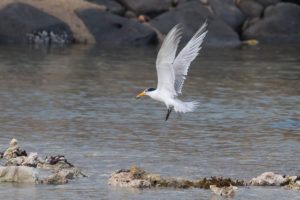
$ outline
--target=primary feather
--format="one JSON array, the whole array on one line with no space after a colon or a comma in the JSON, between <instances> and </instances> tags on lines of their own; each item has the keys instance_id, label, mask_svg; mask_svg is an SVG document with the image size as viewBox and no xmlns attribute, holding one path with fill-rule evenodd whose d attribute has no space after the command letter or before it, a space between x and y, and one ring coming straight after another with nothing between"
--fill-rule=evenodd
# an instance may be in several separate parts
<instances>
[{"instance_id":1,"label":"primary feather","mask_svg":"<svg viewBox=\"0 0 300 200\"><path fill-rule=\"evenodd\" d=\"M207 24L205 21L204 23L191 39L181 51L175 59L173 65L173 70L175 74L175 82L174 84L175 90L177 94L181 94L182 88L190 65L192 61L196 58L199 53L201 49L201 45L207 33Z\"/></svg>"}]
</instances>

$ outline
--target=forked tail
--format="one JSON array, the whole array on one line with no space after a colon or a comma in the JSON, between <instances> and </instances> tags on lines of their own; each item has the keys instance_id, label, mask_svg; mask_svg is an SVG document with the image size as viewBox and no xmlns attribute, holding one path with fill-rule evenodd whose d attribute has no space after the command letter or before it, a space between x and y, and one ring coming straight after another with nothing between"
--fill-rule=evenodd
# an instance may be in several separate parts
<instances>
[{"instance_id":1,"label":"forked tail","mask_svg":"<svg viewBox=\"0 0 300 200\"><path fill-rule=\"evenodd\" d=\"M176 112L180 112L184 113L189 112L193 112L196 108L198 106L198 102L194 101L190 102L184 102L178 99L176 99L174 103L174 109Z\"/></svg>"}]
</instances>

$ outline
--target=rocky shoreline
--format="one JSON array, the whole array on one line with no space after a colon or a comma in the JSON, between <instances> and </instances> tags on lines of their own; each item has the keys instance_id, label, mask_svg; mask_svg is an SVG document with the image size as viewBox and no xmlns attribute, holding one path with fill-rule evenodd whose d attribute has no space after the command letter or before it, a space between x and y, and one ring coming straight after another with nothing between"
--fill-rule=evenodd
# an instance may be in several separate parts
<instances>
[{"instance_id":1,"label":"rocky shoreline","mask_svg":"<svg viewBox=\"0 0 300 200\"><path fill-rule=\"evenodd\" d=\"M183 42L191 37L203 22L207 19L209 26L209 31L203 46L237 46L243 44L300 44L300 5L292 1L270 0L266 1L260 0L142 0L138 1L132 0L72 0L72 2L60 0L42 0L38 1L32 0L2 0L0 4L0 44L25 44L62 44L83 43L96 44L110 47L158 45L166 33L176 24L180 23L184 26Z\"/></svg>"},{"instance_id":2,"label":"rocky shoreline","mask_svg":"<svg viewBox=\"0 0 300 200\"><path fill-rule=\"evenodd\" d=\"M51 184L55 185L66 184L69 180L81 177L87 177L81 171L81 169L68 162L66 158L62 155L49 156L44 159L38 156L38 153L34 152L27 154L27 152L19 147L17 139L12 139L9 146L7 150L0 154L0 182L28 183L37 184Z\"/></svg>"},{"instance_id":3,"label":"rocky shoreline","mask_svg":"<svg viewBox=\"0 0 300 200\"><path fill-rule=\"evenodd\" d=\"M276 174L272 172L266 172L248 181L240 180L232 180L231 178L215 177L205 177L201 179L190 180L179 178L164 178L158 174L154 174L137 166L133 166L129 169L124 169L118 170L112 173L108 181L108 185L121 188L140 189L164 188L181 189L196 188L205 189L209 189L215 194L226 197L232 197L238 189L238 187L253 186L276 186L288 190L296 190L300 191L300 176L291 176ZM10 182L11 183L49 184L56 185L66 184L71 180L79 178L86 177L86 175L82 173L81 169L68 162L66 158L63 155L49 156L44 159L38 156L38 153L28 153L18 146L18 142L15 138L10 141L9 148L2 153L0 153L0 183Z\"/></svg>"}]
</instances>

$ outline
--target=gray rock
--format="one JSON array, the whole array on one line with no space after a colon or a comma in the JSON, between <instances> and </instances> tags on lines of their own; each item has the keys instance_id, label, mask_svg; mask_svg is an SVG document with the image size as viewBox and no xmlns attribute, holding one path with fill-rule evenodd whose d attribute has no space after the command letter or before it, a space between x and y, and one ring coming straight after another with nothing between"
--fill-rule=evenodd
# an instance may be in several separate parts
<instances>
[{"instance_id":1,"label":"gray rock","mask_svg":"<svg viewBox=\"0 0 300 200\"><path fill-rule=\"evenodd\" d=\"M108 9L108 11L118 15L124 15L125 13L125 8L120 4L114 0L86 0L92 3L96 3L97 4L106 6Z\"/></svg>"},{"instance_id":2,"label":"gray rock","mask_svg":"<svg viewBox=\"0 0 300 200\"><path fill-rule=\"evenodd\" d=\"M117 187L134 188L140 188L138 189L146 188L150 188L151 186L150 182L146 180L142 179L133 179L130 174L130 172L121 172L117 173L113 173L109 179L108 182L109 185Z\"/></svg>"},{"instance_id":3,"label":"gray rock","mask_svg":"<svg viewBox=\"0 0 300 200\"><path fill-rule=\"evenodd\" d=\"M157 44L157 37L155 32L149 28L140 23L136 20L127 19L107 12L101 11L97 9L86 9L77 11L77 15L82 19L89 30L94 36L97 43L103 46L114 47L133 45L142 45Z\"/></svg>"},{"instance_id":4,"label":"gray rock","mask_svg":"<svg viewBox=\"0 0 300 200\"><path fill-rule=\"evenodd\" d=\"M214 12L217 16L225 22L231 27L235 30L238 30L239 28L242 24L245 18L244 14L240 11L240 9L236 7L233 0L210 0L208 1Z\"/></svg>"},{"instance_id":5,"label":"gray rock","mask_svg":"<svg viewBox=\"0 0 300 200\"><path fill-rule=\"evenodd\" d=\"M128 10L132 10L133 11L137 14L145 14L151 17L153 17L163 12L167 11L172 4L172 0L118 0L121 4L125 6Z\"/></svg>"},{"instance_id":6,"label":"gray rock","mask_svg":"<svg viewBox=\"0 0 300 200\"><path fill-rule=\"evenodd\" d=\"M7 182L26 183L36 183L38 179L38 174L35 168L22 166L11 166L7 167L0 167L0 182Z\"/></svg>"},{"instance_id":7,"label":"gray rock","mask_svg":"<svg viewBox=\"0 0 300 200\"><path fill-rule=\"evenodd\" d=\"M264 9L262 5L258 3L253 0L241 0L239 7L244 14L249 18L251 18L260 17Z\"/></svg>"},{"instance_id":8,"label":"gray rock","mask_svg":"<svg viewBox=\"0 0 300 200\"><path fill-rule=\"evenodd\" d=\"M0 11L0 43L30 43L29 38L31 34L35 35L39 32L51 32L51 31L57 35L67 35L65 43L70 43L73 39L72 33L68 25L63 22L62 21L27 4L21 3L12 3Z\"/></svg>"},{"instance_id":9,"label":"gray rock","mask_svg":"<svg viewBox=\"0 0 300 200\"><path fill-rule=\"evenodd\" d=\"M208 33L204 41L204 46L235 46L240 44L239 35L233 31L231 27L224 22L217 18L210 12L208 8L198 1L191 1L178 6L172 11L163 14L157 17L150 21L151 24L159 30L162 34L167 34L170 29L177 24L180 23L183 25L183 37L182 39L183 43L187 42L194 34L205 20L207 19L209 24L208 29Z\"/></svg>"},{"instance_id":10,"label":"gray rock","mask_svg":"<svg viewBox=\"0 0 300 200\"><path fill-rule=\"evenodd\" d=\"M259 3L265 7L270 6L268 5L273 5L278 3L282 0L254 0Z\"/></svg>"},{"instance_id":11,"label":"gray rock","mask_svg":"<svg viewBox=\"0 0 300 200\"><path fill-rule=\"evenodd\" d=\"M10 142L10 145L8 149L4 152L3 157L4 158L8 160L12 158L15 158L19 156L27 156L27 155L26 151L18 147L18 141L16 139L12 139ZM0 41L1 39L1 33L0 35Z\"/></svg>"},{"instance_id":12,"label":"gray rock","mask_svg":"<svg viewBox=\"0 0 300 200\"><path fill-rule=\"evenodd\" d=\"M290 3L279 3L265 13L264 18L260 21L254 24L245 30L245 31L242 35L243 39L257 39L260 43L277 44L300 44L300 6Z\"/></svg>"},{"instance_id":13,"label":"gray rock","mask_svg":"<svg viewBox=\"0 0 300 200\"><path fill-rule=\"evenodd\" d=\"M231 185L227 187L226 186L224 187L218 187L215 185L210 185L210 190L215 194L225 197L230 197L234 196L235 191L238 189L236 186L233 186Z\"/></svg>"},{"instance_id":14,"label":"gray rock","mask_svg":"<svg viewBox=\"0 0 300 200\"><path fill-rule=\"evenodd\" d=\"M289 181L287 177L283 177L282 175L273 173L274 172L266 172L252 179L248 182L249 185L260 186L278 186L283 185L283 184L288 182Z\"/></svg>"}]
</instances>

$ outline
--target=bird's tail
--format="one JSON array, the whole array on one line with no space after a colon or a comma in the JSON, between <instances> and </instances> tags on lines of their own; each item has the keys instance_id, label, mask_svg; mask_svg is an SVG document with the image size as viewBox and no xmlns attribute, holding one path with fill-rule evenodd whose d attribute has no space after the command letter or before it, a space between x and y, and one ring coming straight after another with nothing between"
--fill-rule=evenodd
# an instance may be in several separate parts
<instances>
[{"instance_id":1,"label":"bird's tail","mask_svg":"<svg viewBox=\"0 0 300 200\"><path fill-rule=\"evenodd\" d=\"M181 100L177 99L176 99L174 103L174 108L175 112L180 112L184 113L189 112L193 112L196 108L198 106L198 102L194 101L190 102L182 102Z\"/></svg>"}]
</instances>

